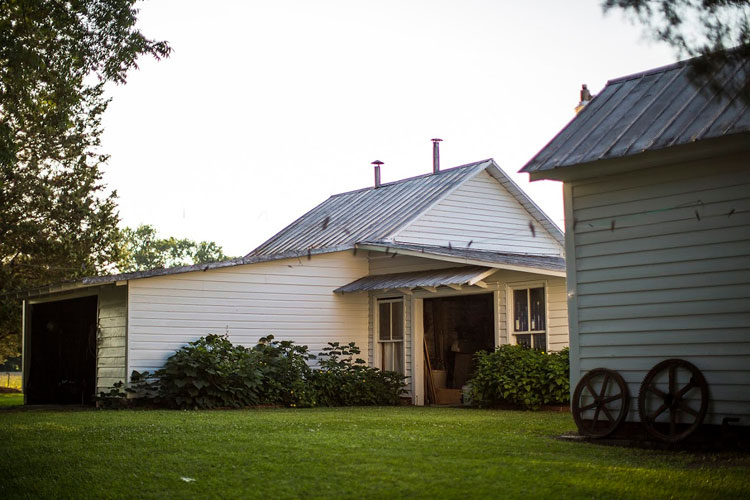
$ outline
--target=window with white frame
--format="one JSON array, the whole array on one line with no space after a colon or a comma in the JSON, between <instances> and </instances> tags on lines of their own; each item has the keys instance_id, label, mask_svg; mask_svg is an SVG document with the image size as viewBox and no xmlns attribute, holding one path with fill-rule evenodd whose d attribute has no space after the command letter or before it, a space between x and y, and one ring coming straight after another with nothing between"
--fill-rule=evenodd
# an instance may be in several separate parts
<instances>
[{"instance_id":1,"label":"window with white frame","mask_svg":"<svg viewBox=\"0 0 750 500\"><path fill-rule=\"evenodd\" d=\"M394 371L403 374L404 372L404 347L403 343L404 333L404 307L402 298L394 298L392 299L382 299L378 300L378 337L380 357L380 367L384 370Z\"/></svg>"},{"instance_id":2,"label":"window with white frame","mask_svg":"<svg viewBox=\"0 0 750 500\"><path fill-rule=\"evenodd\" d=\"M544 284L537 284L529 286L514 286L510 287L512 305L511 328L516 344L536 350L547 351L546 302L546 296Z\"/></svg>"}]
</instances>

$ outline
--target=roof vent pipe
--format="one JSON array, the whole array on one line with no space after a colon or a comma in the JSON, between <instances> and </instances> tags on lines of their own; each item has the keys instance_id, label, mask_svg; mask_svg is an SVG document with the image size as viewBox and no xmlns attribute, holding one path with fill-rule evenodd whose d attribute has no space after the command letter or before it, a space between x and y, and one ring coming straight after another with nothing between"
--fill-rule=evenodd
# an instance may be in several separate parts
<instances>
[{"instance_id":1,"label":"roof vent pipe","mask_svg":"<svg viewBox=\"0 0 750 500\"><path fill-rule=\"evenodd\" d=\"M377 188L381 187L381 176L380 165L385 164L381 161L377 160L370 163L375 166L374 167L374 187Z\"/></svg>"},{"instance_id":2,"label":"roof vent pipe","mask_svg":"<svg viewBox=\"0 0 750 500\"><path fill-rule=\"evenodd\" d=\"M430 139L433 143L433 174L439 173L440 167L439 146L439 142L442 142L442 139L436 138Z\"/></svg>"}]
</instances>

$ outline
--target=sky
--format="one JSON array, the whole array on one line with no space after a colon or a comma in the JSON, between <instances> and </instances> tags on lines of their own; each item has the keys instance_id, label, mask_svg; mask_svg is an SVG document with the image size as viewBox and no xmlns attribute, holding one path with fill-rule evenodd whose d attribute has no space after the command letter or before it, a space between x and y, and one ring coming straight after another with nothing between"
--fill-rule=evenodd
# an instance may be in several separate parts
<instances>
[{"instance_id":1,"label":"sky","mask_svg":"<svg viewBox=\"0 0 750 500\"><path fill-rule=\"evenodd\" d=\"M112 101L103 119L102 150L112 156L104 170L104 182L118 193L121 226L153 225L162 235L217 242L230 257L244 255L330 195L373 185L372 161L381 159L383 183L432 171L432 137L441 137L441 165L444 169L492 157L560 227L564 227L561 183L550 181L528 182L528 175L516 173L573 118L583 82L596 95L608 80L676 61L672 50L645 37L641 28L614 11L603 15L599 1L403 0L311 0L228 1L154 0L141 2L138 26L148 38L168 40L174 53L166 60L139 59L139 69L129 74L127 84L107 88Z\"/></svg>"}]
</instances>

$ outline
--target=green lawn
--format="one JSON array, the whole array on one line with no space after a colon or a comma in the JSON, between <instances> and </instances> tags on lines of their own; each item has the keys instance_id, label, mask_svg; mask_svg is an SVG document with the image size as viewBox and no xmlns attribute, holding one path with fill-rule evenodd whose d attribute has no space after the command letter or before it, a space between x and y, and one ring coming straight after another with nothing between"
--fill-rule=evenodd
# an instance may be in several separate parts
<instances>
[{"instance_id":1,"label":"green lawn","mask_svg":"<svg viewBox=\"0 0 750 500\"><path fill-rule=\"evenodd\" d=\"M403 407L383 408L220 411L0 411L0 498L78 498L265 498L555 498L750 498L750 457L727 454L701 455L618 448L558 441L552 437L575 428L570 414Z\"/></svg>"},{"instance_id":2,"label":"green lawn","mask_svg":"<svg viewBox=\"0 0 750 500\"><path fill-rule=\"evenodd\" d=\"M23 393L0 393L0 407L12 406L16 406L23 405ZM2 415L0 415L0 424L2 421Z\"/></svg>"}]
</instances>

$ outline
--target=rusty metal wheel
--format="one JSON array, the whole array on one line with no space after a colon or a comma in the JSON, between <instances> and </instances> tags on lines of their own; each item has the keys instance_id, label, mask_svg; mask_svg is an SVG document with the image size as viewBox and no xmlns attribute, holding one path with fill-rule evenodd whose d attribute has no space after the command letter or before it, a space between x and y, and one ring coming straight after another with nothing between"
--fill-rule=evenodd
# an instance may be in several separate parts
<instances>
[{"instance_id":1,"label":"rusty metal wheel","mask_svg":"<svg viewBox=\"0 0 750 500\"><path fill-rule=\"evenodd\" d=\"M580 434L591 437L601 438L612 434L627 416L629 401L629 393L627 385L619 373L605 368L597 368L586 373L579 382L574 392L572 404L573 416Z\"/></svg>"},{"instance_id":2,"label":"rusty metal wheel","mask_svg":"<svg viewBox=\"0 0 750 500\"><path fill-rule=\"evenodd\" d=\"M700 370L689 362L679 359L668 359L657 364L648 372L640 387L638 399L638 412L642 423L649 434L658 439L668 442L679 442L691 434L701 425L707 412L709 396L708 384Z\"/></svg>"}]
</instances>

